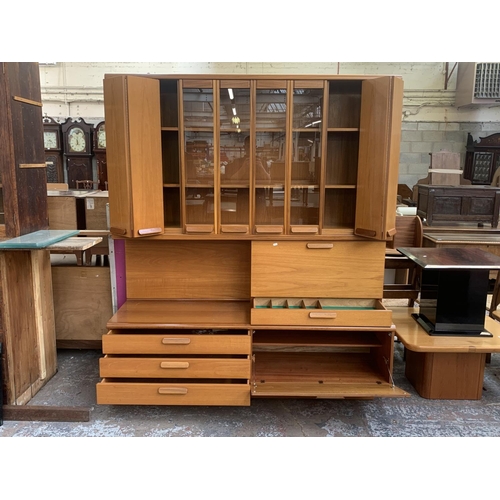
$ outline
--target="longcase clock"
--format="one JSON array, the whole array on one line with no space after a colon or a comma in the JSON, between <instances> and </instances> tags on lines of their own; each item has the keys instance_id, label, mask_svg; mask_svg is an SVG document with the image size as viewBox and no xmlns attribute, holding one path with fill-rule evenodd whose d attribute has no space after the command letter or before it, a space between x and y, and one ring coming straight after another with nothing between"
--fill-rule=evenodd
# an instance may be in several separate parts
<instances>
[{"instance_id":1,"label":"longcase clock","mask_svg":"<svg viewBox=\"0 0 500 500\"><path fill-rule=\"evenodd\" d=\"M44 147L47 176L47 183L60 183L64 182L63 169L62 144L61 135L61 124L57 122L52 118L44 116L43 121Z\"/></svg>"},{"instance_id":2,"label":"longcase clock","mask_svg":"<svg viewBox=\"0 0 500 500\"><path fill-rule=\"evenodd\" d=\"M73 120L69 117L61 126L63 141L63 149L66 160L68 183L69 189L77 189L76 180L93 180L92 165L92 145L93 125L87 123L82 119Z\"/></svg>"},{"instance_id":3,"label":"longcase clock","mask_svg":"<svg viewBox=\"0 0 500 500\"><path fill-rule=\"evenodd\" d=\"M93 144L93 150L96 160L99 185L99 190L107 190L107 173L106 150L106 141L105 122L101 121L95 126Z\"/></svg>"}]
</instances>

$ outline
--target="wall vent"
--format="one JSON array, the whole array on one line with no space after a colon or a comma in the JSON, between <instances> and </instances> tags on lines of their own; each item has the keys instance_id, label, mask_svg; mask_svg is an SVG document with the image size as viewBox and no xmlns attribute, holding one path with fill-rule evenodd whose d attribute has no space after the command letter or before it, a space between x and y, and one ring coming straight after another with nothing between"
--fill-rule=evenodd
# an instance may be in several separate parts
<instances>
[{"instance_id":1,"label":"wall vent","mask_svg":"<svg viewBox=\"0 0 500 500\"><path fill-rule=\"evenodd\" d=\"M475 107L485 105L500 105L500 63L488 62L490 63L483 62L477 63L465 62L463 63L458 63L457 84L455 102L456 107Z\"/></svg>"}]
</instances>

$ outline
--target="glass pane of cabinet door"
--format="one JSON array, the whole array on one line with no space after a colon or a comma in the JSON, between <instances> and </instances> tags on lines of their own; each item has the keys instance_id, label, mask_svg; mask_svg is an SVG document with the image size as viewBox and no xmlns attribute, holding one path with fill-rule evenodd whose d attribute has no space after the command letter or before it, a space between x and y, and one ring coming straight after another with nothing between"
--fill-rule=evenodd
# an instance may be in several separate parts
<instances>
[{"instance_id":1,"label":"glass pane of cabinet door","mask_svg":"<svg viewBox=\"0 0 500 500\"><path fill-rule=\"evenodd\" d=\"M245 233L249 232L250 216L250 181L251 177L250 158L250 128L251 116L250 93L250 81L231 82L222 80L220 85L219 110L220 130L219 134L220 188L219 196L220 218L221 233Z\"/></svg>"},{"instance_id":2,"label":"glass pane of cabinet door","mask_svg":"<svg viewBox=\"0 0 500 500\"><path fill-rule=\"evenodd\" d=\"M323 112L324 91L322 86L318 88L307 88L297 81L293 93L292 150L290 195L290 229L292 233L309 233L316 234L319 230L320 191Z\"/></svg>"},{"instance_id":3,"label":"glass pane of cabinet door","mask_svg":"<svg viewBox=\"0 0 500 500\"><path fill-rule=\"evenodd\" d=\"M256 135L254 156L255 194L254 200L255 206L255 233L283 233L285 220L285 176L287 156L286 147L287 90L284 81L282 86L275 86L267 82L257 82L256 97Z\"/></svg>"},{"instance_id":4,"label":"glass pane of cabinet door","mask_svg":"<svg viewBox=\"0 0 500 500\"><path fill-rule=\"evenodd\" d=\"M211 81L183 81L182 97L184 140L184 172L185 194L185 222L187 231L193 230L197 232L213 232L215 220L214 177L214 95Z\"/></svg>"}]
</instances>

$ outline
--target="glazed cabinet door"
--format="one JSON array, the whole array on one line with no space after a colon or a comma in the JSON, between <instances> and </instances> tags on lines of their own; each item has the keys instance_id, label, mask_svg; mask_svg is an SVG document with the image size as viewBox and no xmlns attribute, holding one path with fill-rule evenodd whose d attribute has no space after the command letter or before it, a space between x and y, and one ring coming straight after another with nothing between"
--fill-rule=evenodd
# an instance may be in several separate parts
<instances>
[{"instance_id":1,"label":"glazed cabinet door","mask_svg":"<svg viewBox=\"0 0 500 500\"><path fill-rule=\"evenodd\" d=\"M288 125L289 118L288 111L288 84L286 80L257 80L255 94L255 148L250 144L254 152L254 169L254 234L284 234L288 215L286 211L287 197L285 186L289 160L289 153L287 145Z\"/></svg>"},{"instance_id":2,"label":"glazed cabinet door","mask_svg":"<svg viewBox=\"0 0 500 500\"><path fill-rule=\"evenodd\" d=\"M214 82L210 80L182 80L181 114L182 118L183 138L182 163L184 167L183 173L184 177L184 211L185 233L190 234L215 234L218 200L216 196L216 172L214 168L216 161L215 153L216 149L214 129L214 123L216 114L214 109L215 101Z\"/></svg>"},{"instance_id":3,"label":"glazed cabinet door","mask_svg":"<svg viewBox=\"0 0 500 500\"><path fill-rule=\"evenodd\" d=\"M324 81L297 80L293 82L291 120L291 141L288 141L289 153L291 160L291 168L288 199L289 205L289 228L290 234L306 234L313 235L319 233L320 197L322 148L323 136L322 132L324 91Z\"/></svg>"},{"instance_id":4,"label":"glazed cabinet door","mask_svg":"<svg viewBox=\"0 0 500 500\"><path fill-rule=\"evenodd\" d=\"M379 240L389 239L395 232L395 216L399 161L403 91L403 81L397 77L379 77L362 82L359 134L359 152L357 178L355 222L355 234Z\"/></svg>"},{"instance_id":5,"label":"glazed cabinet door","mask_svg":"<svg viewBox=\"0 0 500 500\"><path fill-rule=\"evenodd\" d=\"M138 237L164 233L164 219L161 128L160 113L160 94L159 81L153 78L130 76L105 76L104 83L104 98L105 110L110 211L110 230L113 235L121 237Z\"/></svg>"},{"instance_id":6,"label":"glazed cabinet door","mask_svg":"<svg viewBox=\"0 0 500 500\"><path fill-rule=\"evenodd\" d=\"M249 80L221 80L219 91L219 143L220 179L219 202L220 213L219 220L220 234L247 234L250 230L250 218L252 208L250 204L252 171L253 149L251 145L251 84Z\"/></svg>"}]
</instances>

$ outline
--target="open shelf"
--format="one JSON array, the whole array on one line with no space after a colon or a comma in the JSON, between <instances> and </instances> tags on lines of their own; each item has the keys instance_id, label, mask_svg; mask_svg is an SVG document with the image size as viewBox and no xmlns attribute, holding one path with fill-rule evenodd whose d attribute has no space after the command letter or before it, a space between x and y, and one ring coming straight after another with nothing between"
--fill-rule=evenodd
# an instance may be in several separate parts
<instances>
[{"instance_id":1,"label":"open shelf","mask_svg":"<svg viewBox=\"0 0 500 500\"><path fill-rule=\"evenodd\" d=\"M282 330L278 331L272 330L257 330L253 336L253 351L266 350L309 347L316 348L346 348L359 347L363 348L378 347L382 344L373 332L347 332L317 331L296 331Z\"/></svg>"}]
</instances>

